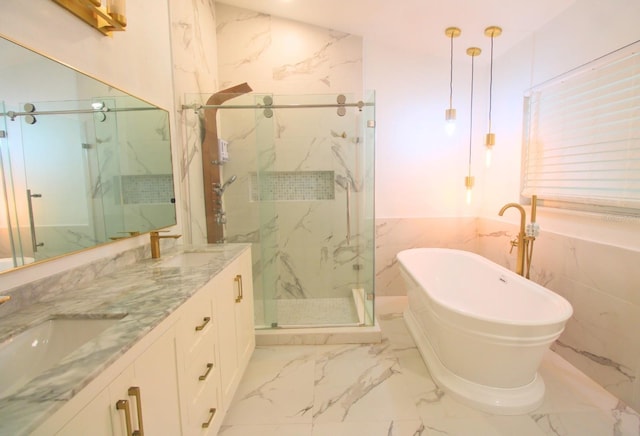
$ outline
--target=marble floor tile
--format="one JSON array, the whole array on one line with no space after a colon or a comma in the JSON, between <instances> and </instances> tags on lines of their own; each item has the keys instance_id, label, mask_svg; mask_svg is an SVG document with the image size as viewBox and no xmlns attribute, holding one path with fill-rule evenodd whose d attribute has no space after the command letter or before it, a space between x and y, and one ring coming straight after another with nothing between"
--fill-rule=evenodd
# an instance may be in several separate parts
<instances>
[{"instance_id":1,"label":"marble floor tile","mask_svg":"<svg viewBox=\"0 0 640 436\"><path fill-rule=\"evenodd\" d=\"M266 436L312 436L312 424L269 424L267 425L223 425L218 433L219 436L249 436L253 435Z\"/></svg>"},{"instance_id":2,"label":"marble floor tile","mask_svg":"<svg viewBox=\"0 0 640 436\"><path fill-rule=\"evenodd\" d=\"M546 386L545 400L539 408L530 414L514 416L499 416L478 411L456 401L435 385L404 323L402 313L407 304L405 297L378 297L376 312L382 332L382 342L375 344L319 345L281 345L257 347L232 403L219 434L226 436L422 436L427 435L512 436L640 436L640 415L625 405L554 352L549 351L543 360L540 371Z\"/></svg>"},{"instance_id":3,"label":"marble floor tile","mask_svg":"<svg viewBox=\"0 0 640 436\"><path fill-rule=\"evenodd\" d=\"M370 421L372 420L337 423L319 423L313 425L312 436L416 436L426 434L422 420L378 421Z\"/></svg>"}]
</instances>

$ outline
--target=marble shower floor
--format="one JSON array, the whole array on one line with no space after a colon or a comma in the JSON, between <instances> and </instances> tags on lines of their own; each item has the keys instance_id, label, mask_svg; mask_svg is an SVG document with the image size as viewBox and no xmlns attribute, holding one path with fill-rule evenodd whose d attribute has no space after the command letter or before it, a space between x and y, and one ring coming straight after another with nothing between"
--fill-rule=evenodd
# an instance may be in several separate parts
<instances>
[{"instance_id":1,"label":"marble shower floor","mask_svg":"<svg viewBox=\"0 0 640 436\"><path fill-rule=\"evenodd\" d=\"M257 347L219 433L223 436L366 436L478 435L523 436L558 435L594 436L607 435L640 435L640 415L626 406L550 350L543 361L540 371L546 385L546 397L541 407L528 415L514 416L496 416L477 411L459 403L443 392L434 384L402 319L406 297L378 297L376 310L382 329L383 341L379 344L355 345L290 345Z\"/></svg>"},{"instance_id":2,"label":"marble shower floor","mask_svg":"<svg viewBox=\"0 0 640 436\"><path fill-rule=\"evenodd\" d=\"M284 299L276 300L276 318L280 327L311 326L325 325L340 326L354 326L358 324L359 320L353 297L337 297L335 298ZM262 310L262 300L256 300L254 304L256 317L256 325L261 324L263 319Z\"/></svg>"}]
</instances>

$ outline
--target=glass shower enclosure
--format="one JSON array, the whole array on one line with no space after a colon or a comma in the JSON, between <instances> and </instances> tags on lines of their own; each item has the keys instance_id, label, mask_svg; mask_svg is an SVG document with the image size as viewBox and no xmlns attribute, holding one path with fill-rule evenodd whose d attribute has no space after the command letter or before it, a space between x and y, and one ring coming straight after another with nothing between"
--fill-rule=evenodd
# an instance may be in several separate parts
<instances>
[{"instance_id":1,"label":"glass shower enclosure","mask_svg":"<svg viewBox=\"0 0 640 436\"><path fill-rule=\"evenodd\" d=\"M218 112L221 181L225 188L220 200L218 213L224 223L224 241L229 242L252 242L256 328L299 328L341 326L370 326L374 324L374 172L375 101L372 93L360 99L352 95L294 95L248 94L237 96L225 103Z\"/></svg>"}]
</instances>

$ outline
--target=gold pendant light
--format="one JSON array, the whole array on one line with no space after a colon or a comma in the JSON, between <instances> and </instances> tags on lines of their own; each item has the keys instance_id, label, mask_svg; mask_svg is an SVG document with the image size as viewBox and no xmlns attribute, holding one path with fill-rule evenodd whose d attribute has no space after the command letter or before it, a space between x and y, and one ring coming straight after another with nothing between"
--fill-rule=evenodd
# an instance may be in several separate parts
<instances>
[{"instance_id":1,"label":"gold pendant light","mask_svg":"<svg viewBox=\"0 0 640 436\"><path fill-rule=\"evenodd\" d=\"M455 130L456 114L456 109L454 109L452 104L453 88L453 39L461 35L461 31L458 27L450 27L445 30L445 34L450 40L450 70L449 103L449 108L445 112L445 117L446 123L445 128L448 135L451 136Z\"/></svg>"},{"instance_id":2,"label":"gold pendant light","mask_svg":"<svg viewBox=\"0 0 640 436\"><path fill-rule=\"evenodd\" d=\"M470 98L470 111L469 134L469 151L468 170L468 174L465 178L466 196L467 205L471 203L472 188L473 188L475 179L471 174L472 148L473 124L473 108L474 86L474 63L475 57L481 55L481 49L477 47L471 47L466 50L467 55L471 56L471 75Z\"/></svg>"},{"instance_id":3,"label":"gold pendant light","mask_svg":"<svg viewBox=\"0 0 640 436\"><path fill-rule=\"evenodd\" d=\"M485 163L487 168L491 166L492 150L495 143L495 135L492 131L492 100L493 78L494 41L494 38L500 36L502 32L501 28L497 26L490 26L485 29L484 35L491 38L490 55L490 72L489 93L488 132L485 138Z\"/></svg>"}]
</instances>

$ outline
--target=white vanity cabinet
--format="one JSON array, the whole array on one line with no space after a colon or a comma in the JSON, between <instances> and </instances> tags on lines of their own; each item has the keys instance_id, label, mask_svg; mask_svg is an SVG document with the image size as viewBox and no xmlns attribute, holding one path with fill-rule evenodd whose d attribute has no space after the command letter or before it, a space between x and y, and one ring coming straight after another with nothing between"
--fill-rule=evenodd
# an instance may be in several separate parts
<instances>
[{"instance_id":1,"label":"white vanity cabinet","mask_svg":"<svg viewBox=\"0 0 640 436\"><path fill-rule=\"evenodd\" d=\"M253 315L253 295L250 250L247 249L108 368L35 431L32 435L40 436L47 435L74 436L88 434L95 436L129 436L133 434L143 434L147 436L212 436L217 434L226 412L255 347Z\"/></svg>"}]
</instances>

